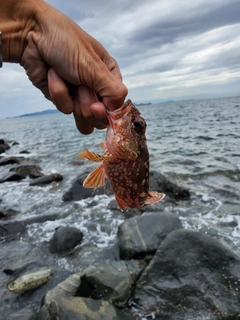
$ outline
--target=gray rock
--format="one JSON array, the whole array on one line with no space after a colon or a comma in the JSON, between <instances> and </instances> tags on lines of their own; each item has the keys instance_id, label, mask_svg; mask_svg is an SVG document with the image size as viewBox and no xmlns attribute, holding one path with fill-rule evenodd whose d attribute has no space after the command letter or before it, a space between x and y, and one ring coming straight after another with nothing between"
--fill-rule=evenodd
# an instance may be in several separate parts
<instances>
[{"instance_id":1,"label":"gray rock","mask_svg":"<svg viewBox=\"0 0 240 320\"><path fill-rule=\"evenodd\" d=\"M44 305L34 320L98 320L138 320L139 318L128 310L120 310L113 306L110 302L102 300L95 300L87 298L83 298L63 297L59 302L59 299L51 301L49 305Z\"/></svg>"},{"instance_id":2,"label":"gray rock","mask_svg":"<svg viewBox=\"0 0 240 320\"><path fill-rule=\"evenodd\" d=\"M20 165L10 169L9 171L11 172L15 172L25 177L29 177L33 179L39 178L39 177L43 176L43 173L40 171L42 170L40 166L36 165L26 164L24 165Z\"/></svg>"},{"instance_id":3,"label":"gray rock","mask_svg":"<svg viewBox=\"0 0 240 320\"><path fill-rule=\"evenodd\" d=\"M14 313L10 314L8 319L11 320L33 320L33 317L35 313L34 311L30 309L25 308L23 309L22 309Z\"/></svg>"},{"instance_id":4,"label":"gray rock","mask_svg":"<svg viewBox=\"0 0 240 320\"><path fill-rule=\"evenodd\" d=\"M72 252L75 247L79 244L81 243L83 237L83 233L79 230L77 228L69 227L58 227L55 232L49 244L49 251L52 253L60 253L60 254Z\"/></svg>"},{"instance_id":5,"label":"gray rock","mask_svg":"<svg viewBox=\"0 0 240 320\"><path fill-rule=\"evenodd\" d=\"M100 299L107 300L111 301L114 305L119 306L123 306L127 302L131 295L133 287L135 284L136 280L144 269L146 265L143 261L120 261L110 262L96 267L92 266L84 270L83 274L80 278L81 282L79 287L75 294L77 296L95 299Z\"/></svg>"},{"instance_id":6,"label":"gray rock","mask_svg":"<svg viewBox=\"0 0 240 320\"><path fill-rule=\"evenodd\" d=\"M14 157L9 157L1 159L0 160L0 166L2 166L12 164L20 164L22 161L27 160L23 157L16 157L12 156Z\"/></svg>"},{"instance_id":7,"label":"gray rock","mask_svg":"<svg viewBox=\"0 0 240 320\"><path fill-rule=\"evenodd\" d=\"M2 139L0 139L0 154L3 153L11 147Z\"/></svg>"},{"instance_id":8,"label":"gray rock","mask_svg":"<svg viewBox=\"0 0 240 320\"><path fill-rule=\"evenodd\" d=\"M53 182L58 182L63 180L62 174L56 173L55 174L47 175L42 176L31 181L29 185L32 186L43 186L49 184Z\"/></svg>"},{"instance_id":9,"label":"gray rock","mask_svg":"<svg viewBox=\"0 0 240 320\"><path fill-rule=\"evenodd\" d=\"M186 200L190 199L190 194L189 190L186 189L179 186L172 182L166 177L162 174L156 171L150 171L150 190L152 190L165 193L168 197L177 200Z\"/></svg>"},{"instance_id":10,"label":"gray rock","mask_svg":"<svg viewBox=\"0 0 240 320\"><path fill-rule=\"evenodd\" d=\"M121 304L129 297L134 283L145 266L143 262L132 261L126 263L118 261L97 268L93 267L89 267L81 272L74 274L59 284L45 295L42 307L35 320L57 319L60 320L65 320L69 319L74 320L127 320L140 319L129 310L118 309L113 306L110 301L104 299L110 299ZM94 299L88 297L90 294ZM79 296L84 294L84 298Z\"/></svg>"},{"instance_id":11,"label":"gray rock","mask_svg":"<svg viewBox=\"0 0 240 320\"><path fill-rule=\"evenodd\" d=\"M202 319L236 319L239 313L240 299L240 259L227 248L209 236L195 231L185 230L176 230L169 234L164 240L158 249L154 257L144 271L137 284L134 295L134 299L140 306L145 308L148 312L158 310L159 318L164 315L169 317L168 319L180 320L185 319L197 319L200 315Z\"/></svg>"},{"instance_id":12,"label":"gray rock","mask_svg":"<svg viewBox=\"0 0 240 320\"><path fill-rule=\"evenodd\" d=\"M131 218L125 221L119 226L118 233L118 242L120 251L120 255L122 259L142 258L148 254L152 254L156 251L160 244L167 235L174 230L183 228L180 219L175 215L168 213L149 213L144 215Z\"/></svg>"},{"instance_id":13,"label":"gray rock","mask_svg":"<svg viewBox=\"0 0 240 320\"><path fill-rule=\"evenodd\" d=\"M86 172L78 176L76 180L73 183L71 187L63 196L62 200L65 201L73 201L71 200L77 201L91 197L93 197L100 194L105 194L109 195L113 193L108 179L105 180L105 186L96 189L90 188L84 188L83 186L83 182L88 174L92 171L91 170L87 170Z\"/></svg>"},{"instance_id":14,"label":"gray rock","mask_svg":"<svg viewBox=\"0 0 240 320\"><path fill-rule=\"evenodd\" d=\"M11 209L7 209L3 208L0 204L0 218L6 218L14 216L19 212L16 211Z\"/></svg>"},{"instance_id":15,"label":"gray rock","mask_svg":"<svg viewBox=\"0 0 240 320\"><path fill-rule=\"evenodd\" d=\"M10 172L6 174L1 177L0 178L0 183L2 183L12 181L17 181L21 180L25 178L26 177L15 172Z\"/></svg>"}]
</instances>

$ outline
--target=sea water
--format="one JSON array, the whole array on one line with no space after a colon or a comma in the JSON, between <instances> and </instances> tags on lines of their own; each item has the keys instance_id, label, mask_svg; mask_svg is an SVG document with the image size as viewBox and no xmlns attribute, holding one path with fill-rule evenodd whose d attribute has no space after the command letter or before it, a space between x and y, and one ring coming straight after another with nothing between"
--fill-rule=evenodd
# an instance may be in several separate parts
<instances>
[{"instance_id":1,"label":"sea water","mask_svg":"<svg viewBox=\"0 0 240 320\"><path fill-rule=\"evenodd\" d=\"M240 254L240 96L231 98L162 103L138 107L147 123L147 138L150 157L150 165L152 170L157 170L179 185L189 189L191 193L191 200L164 205L165 212L172 212L180 217L184 228L198 230L219 239L232 249L235 253ZM59 173L63 175L63 181L59 183L45 187L29 186L30 178L25 179L19 182L7 182L0 185L0 197L2 207L16 210L18 213L11 221L24 220L37 215L56 215L55 221L31 224L28 228L28 235L31 242L38 243L51 240L56 227L65 225L79 228L84 233L84 241L82 245L87 245L99 248L110 246L115 244L118 226L124 219L124 215L120 213L114 213L107 208L108 204L114 197L103 195L75 202L62 202L62 196L68 190L75 179L89 167L94 168L98 165L77 157L78 153L88 148L92 151L102 153L99 143L105 139L105 131L95 130L93 134L85 136L80 134L77 130L72 115L53 114L47 115L15 118L0 120L0 137L10 144L16 141L20 144L11 147L3 156L22 156L29 158L30 162L40 165L44 174ZM56 262L74 272L74 266L60 258ZM0 166L0 177L8 172L12 165ZM24 150L29 150L29 154L19 154Z\"/></svg>"}]
</instances>

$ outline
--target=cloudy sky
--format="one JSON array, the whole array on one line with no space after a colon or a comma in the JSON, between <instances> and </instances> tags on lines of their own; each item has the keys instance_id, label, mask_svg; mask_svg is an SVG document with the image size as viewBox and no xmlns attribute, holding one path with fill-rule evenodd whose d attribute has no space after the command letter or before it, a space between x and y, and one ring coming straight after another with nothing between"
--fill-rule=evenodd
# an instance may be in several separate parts
<instances>
[{"instance_id":1,"label":"cloudy sky","mask_svg":"<svg viewBox=\"0 0 240 320\"><path fill-rule=\"evenodd\" d=\"M48 2L64 13L68 15L86 31L102 43L112 56L118 60L123 76L123 80L129 90L129 98L136 102L177 100L181 99L235 96L240 95L240 0L147 0L101 0L48 0ZM0 72L0 118L55 108L52 104L44 99L41 94L28 80L24 71L18 65L4 64Z\"/></svg>"}]
</instances>

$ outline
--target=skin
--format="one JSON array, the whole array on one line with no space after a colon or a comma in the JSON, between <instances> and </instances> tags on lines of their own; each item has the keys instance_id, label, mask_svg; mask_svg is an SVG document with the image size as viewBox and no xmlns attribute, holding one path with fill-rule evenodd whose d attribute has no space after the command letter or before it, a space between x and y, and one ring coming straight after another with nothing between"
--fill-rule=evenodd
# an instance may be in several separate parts
<instances>
[{"instance_id":1,"label":"skin","mask_svg":"<svg viewBox=\"0 0 240 320\"><path fill-rule=\"evenodd\" d=\"M3 62L19 63L23 67L34 86L41 90L45 97L54 103L58 110L66 114L74 113L77 129L84 134L91 134L95 128L102 129L108 125L106 108L112 111L121 107L127 94L127 90L122 81L122 77L117 63L100 43L89 35L69 18L42 0L0 0L0 31L2 32Z\"/></svg>"}]
</instances>

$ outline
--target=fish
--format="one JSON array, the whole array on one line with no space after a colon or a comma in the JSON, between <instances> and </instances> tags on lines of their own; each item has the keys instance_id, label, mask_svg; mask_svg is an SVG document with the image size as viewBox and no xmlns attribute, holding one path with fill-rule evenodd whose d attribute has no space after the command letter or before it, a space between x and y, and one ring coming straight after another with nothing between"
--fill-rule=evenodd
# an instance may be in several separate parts
<instances>
[{"instance_id":1,"label":"fish","mask_svg":"<svg viewBox=\"0 0 240 320\"><path fill-rule=\"evenodd\" d=\"M129 98L120 108L113 111L107 110L108 123L105 142L99 143L103 150L102 156L87 149L79 154L79 158L84 158L94 162L102 162L98 167L89 174L83 182L83 186L87 188L97 188L105 184L105 178L108 178L114 193L116 201L122 212L126 207L133 208L139 208L145 205L158 202L164 199L165 194L153 191L149 191L149 154L146 141L146 123L140 112Z\"/></svg>"}]
</instances>

